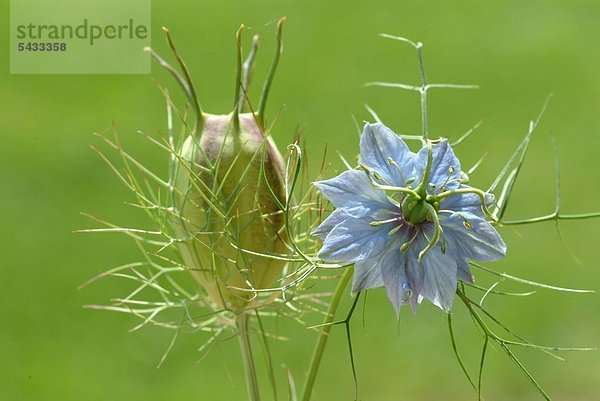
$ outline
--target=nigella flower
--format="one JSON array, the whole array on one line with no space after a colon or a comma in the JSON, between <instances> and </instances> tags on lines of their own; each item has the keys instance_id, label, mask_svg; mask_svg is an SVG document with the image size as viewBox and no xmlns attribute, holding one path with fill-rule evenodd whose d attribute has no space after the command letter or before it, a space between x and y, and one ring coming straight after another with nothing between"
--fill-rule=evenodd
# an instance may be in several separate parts
<instances>
[{"instance_id":1,"label":"nigella flower","mask_svg":"<svg viewBox=\"0 0 600 401\"><path fill-rule=\"evenodd\" d=\"M493 202L493 195L466 185L468 179L447 140L428 141L416 154L411 152L403 140L383 124L366 124L360 140L359 169L345 171L334 178L314 183L320 191L337 209L312 233L324 241L318 256L324 261L355 263L352 293L383 286L397 313L403 304L409 303L413 309L425 298L447 312L451 309L458 281L470 282L474 280L469 267L469 259L480 261L492 261L502 258L506 252L506 246L502 239L486 218L492 219L487 207Z\"/></svg>"}]
</instances>

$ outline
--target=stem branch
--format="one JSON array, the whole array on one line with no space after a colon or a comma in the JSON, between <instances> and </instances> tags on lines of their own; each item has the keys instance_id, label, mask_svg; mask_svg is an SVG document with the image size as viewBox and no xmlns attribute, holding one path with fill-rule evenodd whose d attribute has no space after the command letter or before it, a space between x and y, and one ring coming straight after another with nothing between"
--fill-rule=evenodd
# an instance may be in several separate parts
<instances>
[{"instance_id":1,"label":"stem branch","mask_svg":"<svg viewBox=\"0 0 600 401\"><path fill-rule=\"evenodd\" d=\"M319 337L312 356L308 373L300 400L303 401L309 401L312 395L312 391L323 354L325 348L327 343L335 315L340 303L342 295L353 274L354 267L351 266L347 268L337 286L330 303L325 320L324 320Z\"/></svg>"},{"instance_id":2,"label":"stem branch","mask_svg":"<svg viewBox=\"0 0 600 401\"><path fill-rule=\"evenodd\" d=\"M238 337L240 346L240 350L245 371L248 395L249 401L260 401L260 396L255 364L251 346L249 331L248 327L249 319L249 315L245 314L238 317L236 322L239 332Z\"/></svg>"}]
</instances>

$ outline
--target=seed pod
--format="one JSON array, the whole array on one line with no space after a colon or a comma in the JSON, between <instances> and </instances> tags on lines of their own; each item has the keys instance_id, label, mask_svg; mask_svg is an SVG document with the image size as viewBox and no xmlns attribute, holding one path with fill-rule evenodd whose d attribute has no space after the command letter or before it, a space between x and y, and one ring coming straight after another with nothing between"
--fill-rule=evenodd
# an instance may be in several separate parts
<instances>
[{"instance_id":1,"label":"seed pod","mask_svg":"<svg viewBox=\"0 0 600 401\"><path fill-rule=\"evenodd\" d=\"M195 118L193 126L180 148L174 150L172 200L173 222L181 258L197 285L206 291L208 299L216 309L227 308L237 313L249 307L257 307L262 301L255 290L274 287L286 264L282 256L287 252L283 213L279 206L285 202L284 163L281 155L264 129L264 114L266 101L282 49L281 34L284 17L278 23L278 48L260 98L256 112L243 113L253 61L257 49L258 37L254 38L252 51L242 66L241 35L243 25L237 33L238 59L233 113L225 115L206 114L202 111L186 65L176 50L166 28L167 42L173 51L184 74L180 75L178 71L150 49L152 56L175 77L191 103Z\"/></svg>"},{"instance_id":2,"label":"seed pod","mask_svg":"<svg viewBox=\"0 0 600 401\"><path fill-rule=\"evenodd\" d=\"M283 215L265 182L265 177L280 202L284 202L284 163L281 155L270 138L265 138L253 113L239 114L239 128L235 122L237 115L203 115L203 126L199 138L190 135L183 144L179 157L180 161L175 182L175 207L180 217L176 222L177 231L182 241L179 248L184 262L196 282L207 291L209 299L217 306L235 309L246 307L256 295L250 291L240 291L235 288L256 289L272 287L284 268L286 262L258 254L282 254L286 253Z\"/></svg>"}]
</instances>

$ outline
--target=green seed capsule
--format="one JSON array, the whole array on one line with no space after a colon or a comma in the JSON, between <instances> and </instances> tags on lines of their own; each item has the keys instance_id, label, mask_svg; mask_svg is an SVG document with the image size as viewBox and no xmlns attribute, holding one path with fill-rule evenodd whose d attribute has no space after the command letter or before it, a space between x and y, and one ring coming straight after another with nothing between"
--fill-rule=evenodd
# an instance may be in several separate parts
<instances>
[{"instance_id":1,"label":"green seed capsule","mask_svg":"<svg viewBox=\"0 0 600 401\"><path fill-rule=\"evenodd\" d=\"M184 239L179 247L183 260L197 283L206 290L211 301L219 307L242 308L257 295L251 291L242 291L238 289L262 289L274 286L285 265L284 261L261 255L285 254L284 216L264 181L265 177L280 203L285 197L283 180L284 168L283 158L269 137L265 139L253 114L239 114L239 129L234 128L233 120L235 115L204 115L200 141L190 135L185 141L180 152L175 183L175 207L179 214L175 224L179 236Z\"/></svg>"},{"instance_id":2,"label":"green seed capsule","mask_svg":"<svg viewBox=\"0 0 600 401\"><path fill-rule=\"evenodd\" d=\"M215 309L227 308L236 313L272 300L273 296L262 297L256 290L278 287L286 263L285 258L288 248L284 222L285 218L280 206L286 202L284 161L272 140L265 132L264 114L266 100L282 48L281 41L282 18L278 25L278 48L255 113L243 113L250 80L251 67L258 41L256 35L248 60L242 65L241 33L244 27L237 32L238 60L233 112L226 115L211 115L202 111L186 67L176 50L166 29L167 40L184 72L183 76L150 49L152 56L174 76L182 87L193 107L195 122L189 134L175 153L173 160L172 221L182 262L190 272L197 286L205 291L208 299Z\"/></svg>"}]
</instances>

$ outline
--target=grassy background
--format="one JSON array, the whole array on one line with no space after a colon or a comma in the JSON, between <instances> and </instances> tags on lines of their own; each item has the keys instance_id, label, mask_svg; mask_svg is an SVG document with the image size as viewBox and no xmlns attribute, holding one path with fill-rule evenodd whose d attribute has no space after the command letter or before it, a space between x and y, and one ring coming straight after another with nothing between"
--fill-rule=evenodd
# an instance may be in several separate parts
<instances>
[{"instance_id":1,"label":"grassy background","mask_svg":"<svg viewBox=\"0 0 600 401\"><path fill-rule=\"evenodd\" d=\"M418 74L414 52L406 46L376 37L380 31L424 41L426 67L431 82L480 83L479 91L438 91L430 96L431 135L458 136L483 117L483 128L457 151L466 166L488 151L489 155L472 182L487 187L550 92L555 94L538 132L507 215L518 218L547 213L554 205L553 163L549 132L556 133L562 165L564 210L570 212L600 210L598 182L600 137L600 48L600 3L594 0L418 1L216 1L186 2L179 0L153 3L153 46L167 55L160 27L168 25L192 72L205 110L216 113L228 113L234 92L234 33L241 22L248 26L263 37L255 80L260 82L272 57L276 19L286 14L285 51L270 100L269 115L282 111L274 135L281 148L290 142L297 125L303 127L312 157L322 154L325 144L351 158L358 152L352 116L368 119L362 103L369 103L397 132L419 132L418 95L384 88L361 88L363 82L374 80L417 82ZM169 333L152 327L131 334L126 331L136 323L130 316L81 309L84 303L105 303L121 289L119 281L105 281L81 291L76 287L101 270L140 258L133 244L118 236L72 234L72 230L92 225L78 213L85 210L113 221L142 225L146 222L122 204L131 197L88 145L96 142L91 133L108 129L114 120L129 150L146 154L148 163L156 169L165 168L159 153L151 154L135 130L154 132L165 127L163 99L148 76L30 76L8 75L8 60L5 56L0 81L2 144L0 148L1 262L0 321L0 400L242 400L245 392L235 341L223 343L202 363L196 364L201 338L182 337L161 370L154 367L171 338ZM359 319L352 324L361 400L463 400L476 398L453 357L442 312L425 303L416 317L404 312L398 324L382 290L370 293L364 328ZM509 257L493 267L524 277L566 286L600 289L600 269L597 252L600 220L563 223L564 235L583 264L574 263L550 223L502 232L509 246ZM566 346L598 346L600 298L596 295L574 295L540 290L528 299L489 299L488 306L522 335L538 343ZM517 351L554 399L571 401L600 399L600 356L597 352L568 354L567 364L527 350ZM335 329L316 388L316 400L352 400L355 394L342 328ZM498 349L491 349L484 377L486 400L536 400L541 398ZM274 345L277 362L287 361L300 383L314 336L297 326L288 327L295 340ZM458 303L454 320L469 369L476 370L480 338ZM174 89L174 84L154 65L154 75ZM0 37L1 54L8 55L8 33ZM8 2L2 2L0 9L8 27ZM330 153L333 170L342 164ZM492 282L478 273L480 283ZM505 289L521 287L503 283Z\"/></svg>"}]
</instances>

